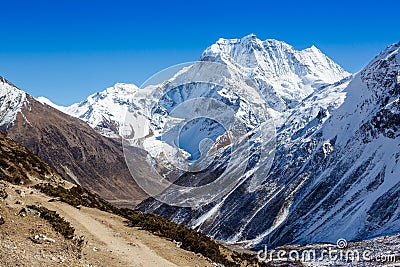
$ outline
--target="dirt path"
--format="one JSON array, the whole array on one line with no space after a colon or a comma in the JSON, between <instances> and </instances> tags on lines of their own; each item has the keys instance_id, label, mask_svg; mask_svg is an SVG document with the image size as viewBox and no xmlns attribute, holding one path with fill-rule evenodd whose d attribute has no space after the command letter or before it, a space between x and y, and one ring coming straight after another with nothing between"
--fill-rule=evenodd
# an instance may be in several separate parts
<instances>
[{"instance_id":1,"label":"dirt path","mask_svg":"<svg viewBox=\"0 0 400 267\"><path fill-rule=\"evenodd\" d=\"M69 205L61 203L54 204L50 202L49 208L57 210L69 221L74 220L73 224L76 228L84 228L87 232L89 234L106 246L107 250L115 254L119 258L124 260L128 266L155 266L172 267L176 265L164 259L138 240L134 245L129 245L129 242L122 237L121 234L117 233L112 229L104 224L99 222L94 218L83 210L81 211ZM81 227L76 227L79 223Z\"/></svg>"},{"instance_id":2,"label":"dirt path","mask_svg":"<svg viewBox=\"0 0 400 267\"><path fill-rule=\"evenodd\" d=\"M121 217L97 210L85 207L78 209L62 202L48 202L48 197L41 194L31 195L32 204L39 203L51 210L55 210L68 221L69 221L76 230L76 235L83 235L88 242L83 251L84 257L97 259L98 265L103 266L137 266L151 267L154 266L160 267L185 266L213 266L211 263L202 257L176 247L174 243L152 235L150 233L134 228L129 228Z\"/></svg>"}]
</instances>

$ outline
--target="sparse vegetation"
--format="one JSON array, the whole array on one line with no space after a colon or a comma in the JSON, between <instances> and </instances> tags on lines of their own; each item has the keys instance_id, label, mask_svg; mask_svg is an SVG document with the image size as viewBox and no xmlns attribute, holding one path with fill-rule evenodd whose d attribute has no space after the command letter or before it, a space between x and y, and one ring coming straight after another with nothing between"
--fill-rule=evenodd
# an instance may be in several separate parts
<instances>
[{"instance_id":1,"label":"sparse vegetation","mask_svg":"<svg viewBox=\"0 0 400 267\"><path fill-rule=\"evenodd\" d=\"M64 237L68 239L72 239L74 237L74 233L75 229L71 226L69 222L65 220L55 211L50 210L42 206L36 206L30 205L32 206L28 206L28 208L36 210L40 213L40 217L48 221L56 231L63 235Z\"/></svg>"},{"instance_id":2,"label":"sparse vegetation","mask_svg":"<svg viewBox=\"0 0 400 267\"><path fill-rule=\"evenodd\" d=\"M231 259L228 259L221 250L221 246L216 242L207 236L190 228L171 222L164 218L156 214L150 213L142 213L129 209L116 207L80 186L76 186L70 189L66 189L60 186L56 187L49 184L37 184L35 188L52 197L58 198L62 201L74 206L84 206L97 209L115 214L125 218L129 221L130 226L134 226L150 232L156 235L170 240L174 240L178 242L182 242L181 248L192 252L199 253L215 262L228 266L271 266L267 264L259 262L253 255L232 252Z\"/></svg>"},{"instance_id":3,"label":"sparse vegetation","mask_svg":"<svg viewBox=\"0 0 400 267\"><path fill-rule=\"evenodd\" d=\"M29 176L42 177L45 181L45 176L51 176L57 174L53 170L36 155L30 152L24 147L16 143L2 133L0 133L0 180L7 181L14 184L26 184L31 182Z\"/></svg>"},{"instance_id":4,"label":"sparse vegetation","mask_svg":"<svg viewBox=\"0 0 400 267\"><path fill-rule=\"evenodd\" d=\"M59 186L53 186L44 176L58 175L56 172L52 171L50 167L39 159L39 157L31 153L25 148L11 141L4 135L0 134L0 141L2 144L0 147L0 180L4 180L16 184L22 183L27 184L31 183L29 176L41 177L45 183L35 185L34 187L47 195L58 199L75 207L84 206L97 209L118 215L127 219L130 225L141 228L154 234L172 241L181 242L181 248L192 252L199 253L215 262L228 266L270 266L264 263L258 263L257 259L251 255L232 252L227 256L226 249L222 249L221 245L207 236L190 228L169 221L161 216L151 213L144 213L125 208L119 208L114 206L93 193L79 186L75 186L69 189ZM32 206L27 207L34 209L40 212L40 216L49 222L54 229L68 239L73 239L75 229L57 213L44 207ZM75 237L78 246L84 245L84 239Z\"/></svg>"}]
</instances>

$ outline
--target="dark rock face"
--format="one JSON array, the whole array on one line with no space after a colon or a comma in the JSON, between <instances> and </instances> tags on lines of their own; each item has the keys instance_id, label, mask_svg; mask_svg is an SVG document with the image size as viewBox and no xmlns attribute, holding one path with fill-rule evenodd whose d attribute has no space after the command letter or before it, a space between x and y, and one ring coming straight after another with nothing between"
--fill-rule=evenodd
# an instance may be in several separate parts
<instances>
[{"instance_id":1,"label":"dark rock face","mask_svg":"<svg viewBox=\"0 0 400 267\"><path fill-rule=\"evenodd\" d=\"M215 238L231 242L238 242L256 248L266 244L273 246L296 243L301 244L312 242L335 242L340 238L351 240L360 240L382 235L400 233L400 208L398 204L400 195L400 140L399 136L400 118L400 66L399 43L389 47L379 55L361 72L348 81L325 87L305 99L287 120L285 124L278 130L276 154L270 173L265 173L265 182L255 191L249 190L249 185L245 182L222 200L197 209L181 209L160 204L153 200L148 200L139 205L141 210L154 211L174 221L189 225ZM345 99L339 104L333 104L333 100L341 98ZM317 99L326 100L327 104Z\"/></svg>"}]
</instances>

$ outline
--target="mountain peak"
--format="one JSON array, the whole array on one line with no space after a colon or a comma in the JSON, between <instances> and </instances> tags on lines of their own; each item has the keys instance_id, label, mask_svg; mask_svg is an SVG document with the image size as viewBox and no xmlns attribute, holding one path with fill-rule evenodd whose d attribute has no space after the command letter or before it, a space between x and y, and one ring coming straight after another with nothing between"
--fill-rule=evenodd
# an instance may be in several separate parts
<instances>
[{"instance_id":1,"label":"mountain peak","mask_svg":"<svg viewBox=\"0 0 400 267\"><path fill-rule=\"evenodd\" d=\"M285 42L273 39L259 40L253 33L240 39L220 39L204 51L200 59L202 61L220 62L241 70L257 80L259 80L260 88L266 99L272 99L270 105L275 110L280 112L292 108L303 99L320 87L329 84L337 82L349 76L350 74L314 46L303 50L297 50L292 46Z\"/></svg>"},{"instance_id":2,"label":"mountain peak","mask_svg":"<svg viewBox=\"0 0 400 267\"><path fill-rule=\"evenodd\" d=\"M380 54L361 72L328 86L314 87L310 95L304 99L301 94L321 82L332 81L347 73L314 46L302 50L286 49L278 41L265 41L264 50L256 50L239 42L220 49L214 56L227 64L235 64L251 74L255 78L273 107L278 106L279 100L298 100L299 104L282 111L291 113L277 133L274 159L270 171L257 173L263 176L263 186L253 190L250 182L245 182L220 201L205 209L178 210L174 207L170 209L150 201L140 206L140 210L158 213L171 219L181 222L224 241L252 246L258 244L254 249L290 244L328 242L333 243L340 238L351 240L369 239L375 236L397 234L400 230L398 197L400 193L399 185L400 109L399 101L400 89L400 44L393 44ZM250 177L255 176L258 170L252 169ZM212 51L206 51L212 60ZM194 186L186 182L184 186Z\"/></svg>"},{"instance_id":3,"label":"mountain peak","mask_svg":"<svg viewBox=\"0 0 400 267\"><path fill-rule=\"evenodd\" d=\"M245 76L256 81L258 88L265 98L272 110L282 115L286 111L295 107L303 99L322 86L339 81L348 76L349 74L315 47L311 47L305 50L297 50L292 46L282 41L271 39L261 40L253 33L240 38L228 39L222 38L207 48L200 57L200 61L218 62L229 66L237 70ZM68 107L57 107L62 111L85 121L102 134L106 136L118 137L119 131L115 131L123 121L128 105L136 105L142 96L137 96L139 89L134 84L118 83L102 91L91 95L86 100Z\"/></svg>"},{"instance_id":4,"label":"mountain peak","mask_svg":"<svg viewBox=\"0 0 400 267\"><path fill-rule=\"evenodd\" d=\"M0 126L6 127L14 121L18 113L26 102L26 93L18 88L10 82L4 78L0 76Z\"/></svg>"},{"instance_id":5,"label":"mountain peak","mask_svg":"<svg viewBox=\"0 0 400 267\"><path fill-rule=\"evenodd\" d=\"M261 40L253 33L250 34L245 36L240 39L238 39L242 42L261 42Z\"/></svg>"},{"instance_id":6,"label":"mountain peak","mask_svg":"<svg viewBox=\"0 0 400 267\"><path fill-rule=\"evenodd\" d=\"M283 41L272 39L266 39L264 42L257 38L253 33L240 39L228 39L220 38L217 42L206 49L201 56L201 60L230 62L246 68L261 68L262 72L276 76L282 76L282 74L292 75L289 73L294 71L296 75L302 75L306 72L313 74L320 72L329 73L329 78L323 81L327 83L333 83L350 75L338 65L321 52L318 48L313 45L309 48L302 50L297 50L292 46ZM282 68L286 68L285 73L282 73ZM319 66L323 68L318 70Z\"/></svg>"},{"instance_id":7,"label":"mountain peak","mask_svg":"<svg viewBox=\"0 0 400 267\"><path fill-rule=\"evenodd\" d=\"M276 47L285 47L287 49L292 49L294 50L293 46L292 46L287 43L283 41L278 40L269 38L263 41L263 44L266 48L267 46Z\"/></svg>"},{"instance_id":8,"label":"mountain peak","mask_svg":"<svg viewBox=\"0 0 400 267\"><path fill-rule=\"evenodd\" d=\"M319 53L324 54L314 45L311 46L311 47L301 50L304 51L316 53Z\"/></svg>"},{"instance_id":9,"label":"mountain peak","mask_svg":"<svg viewBox=\"0 0 400 267\"><path fill-rule=\"evenodd\" d=\"M263 41L259 39L256 35L252 33L241 38L233 38L231 39L219 38L217 42L209 47L210 48L215 51L218 52L218 50L225 46L229 46L236 45L259 47L255 49L258 50L262 49L262 47L266 48L267 47L284 47L288 49L294 49L292 46L283 41L281 41L274 39L267 39Z\"/></svg>"},{"instance_id":10,"label":"mountain peak","mask_svg":"<svg viewBox=\"0 0 400 267\"><path fill-rule=\"evenodd\" d=\"M16 88L17 87L2 76L0 76L0 83L7 84L11 86Z\"/></svg>"},{"instance_id":11,"label":"mountain peak","mask_svg":"<svg viewBox=\"0 0 400 267\"><path fill-rule=\"evenodd\" d=\"M108 94L112 93L121 94L127 93L129 94L137 92L138 88L139 89L136 85L132 84L122 83L117 83L110 87L109 87L102 92Z\"/></svg>"},{"instance_id":12,"label":"mountain peak","mask_svg":"<svg viewBox=\"0 0 400 267\"><path fill-rule=\"evenodd\" d=\"M64 112L87 122L91 127L95 129L103 135L109 137L119 137L118 132L119 124L123 122L128 108L133 102L135 96L139 89L135 84L117 83L116 84L103 90L103 91L92 94L83 101L67 107L55 107Z\"/></svg>"},{"instance_id":13,"label":"mountain peak","mask_svg":"<svg viewBox=\"0 0 400 267\"><path fill-rule=\"evenodd\" d=\"M258 41L256 40L260 41L256 35L252 33L240 38L219 38L216 43L217 44L235 43L240 42L245 42Z\"/></svg>"}]
</instances>

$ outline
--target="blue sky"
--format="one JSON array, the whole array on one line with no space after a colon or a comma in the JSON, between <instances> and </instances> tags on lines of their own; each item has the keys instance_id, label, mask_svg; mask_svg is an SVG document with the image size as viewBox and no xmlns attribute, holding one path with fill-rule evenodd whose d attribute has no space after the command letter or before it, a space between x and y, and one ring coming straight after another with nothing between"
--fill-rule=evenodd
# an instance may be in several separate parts
<instances>
[{"instance_id":1,"label":"blue sky","mask_svg":"<svg viewBox=\"0 0 400 267\"><path fill-rule=\"evenodd\" d=\"M153 74L172 65L197 59L203 50L221 37L228 38L242 37L253 32L261 39L272 38L285 41L300 50L314 44L348 71L356 72L368 63L375 55L389 44L400 41L400 4L396 1L381 0L372 2L364 1L223 1L118 1L47 1L37 0L35 1L1 1L0 74L35 97L44 95L58 104L66 105L82 100L93 92L100 91L117 82L135 83L139 85Z\"/></svg>"}]
</instances>

